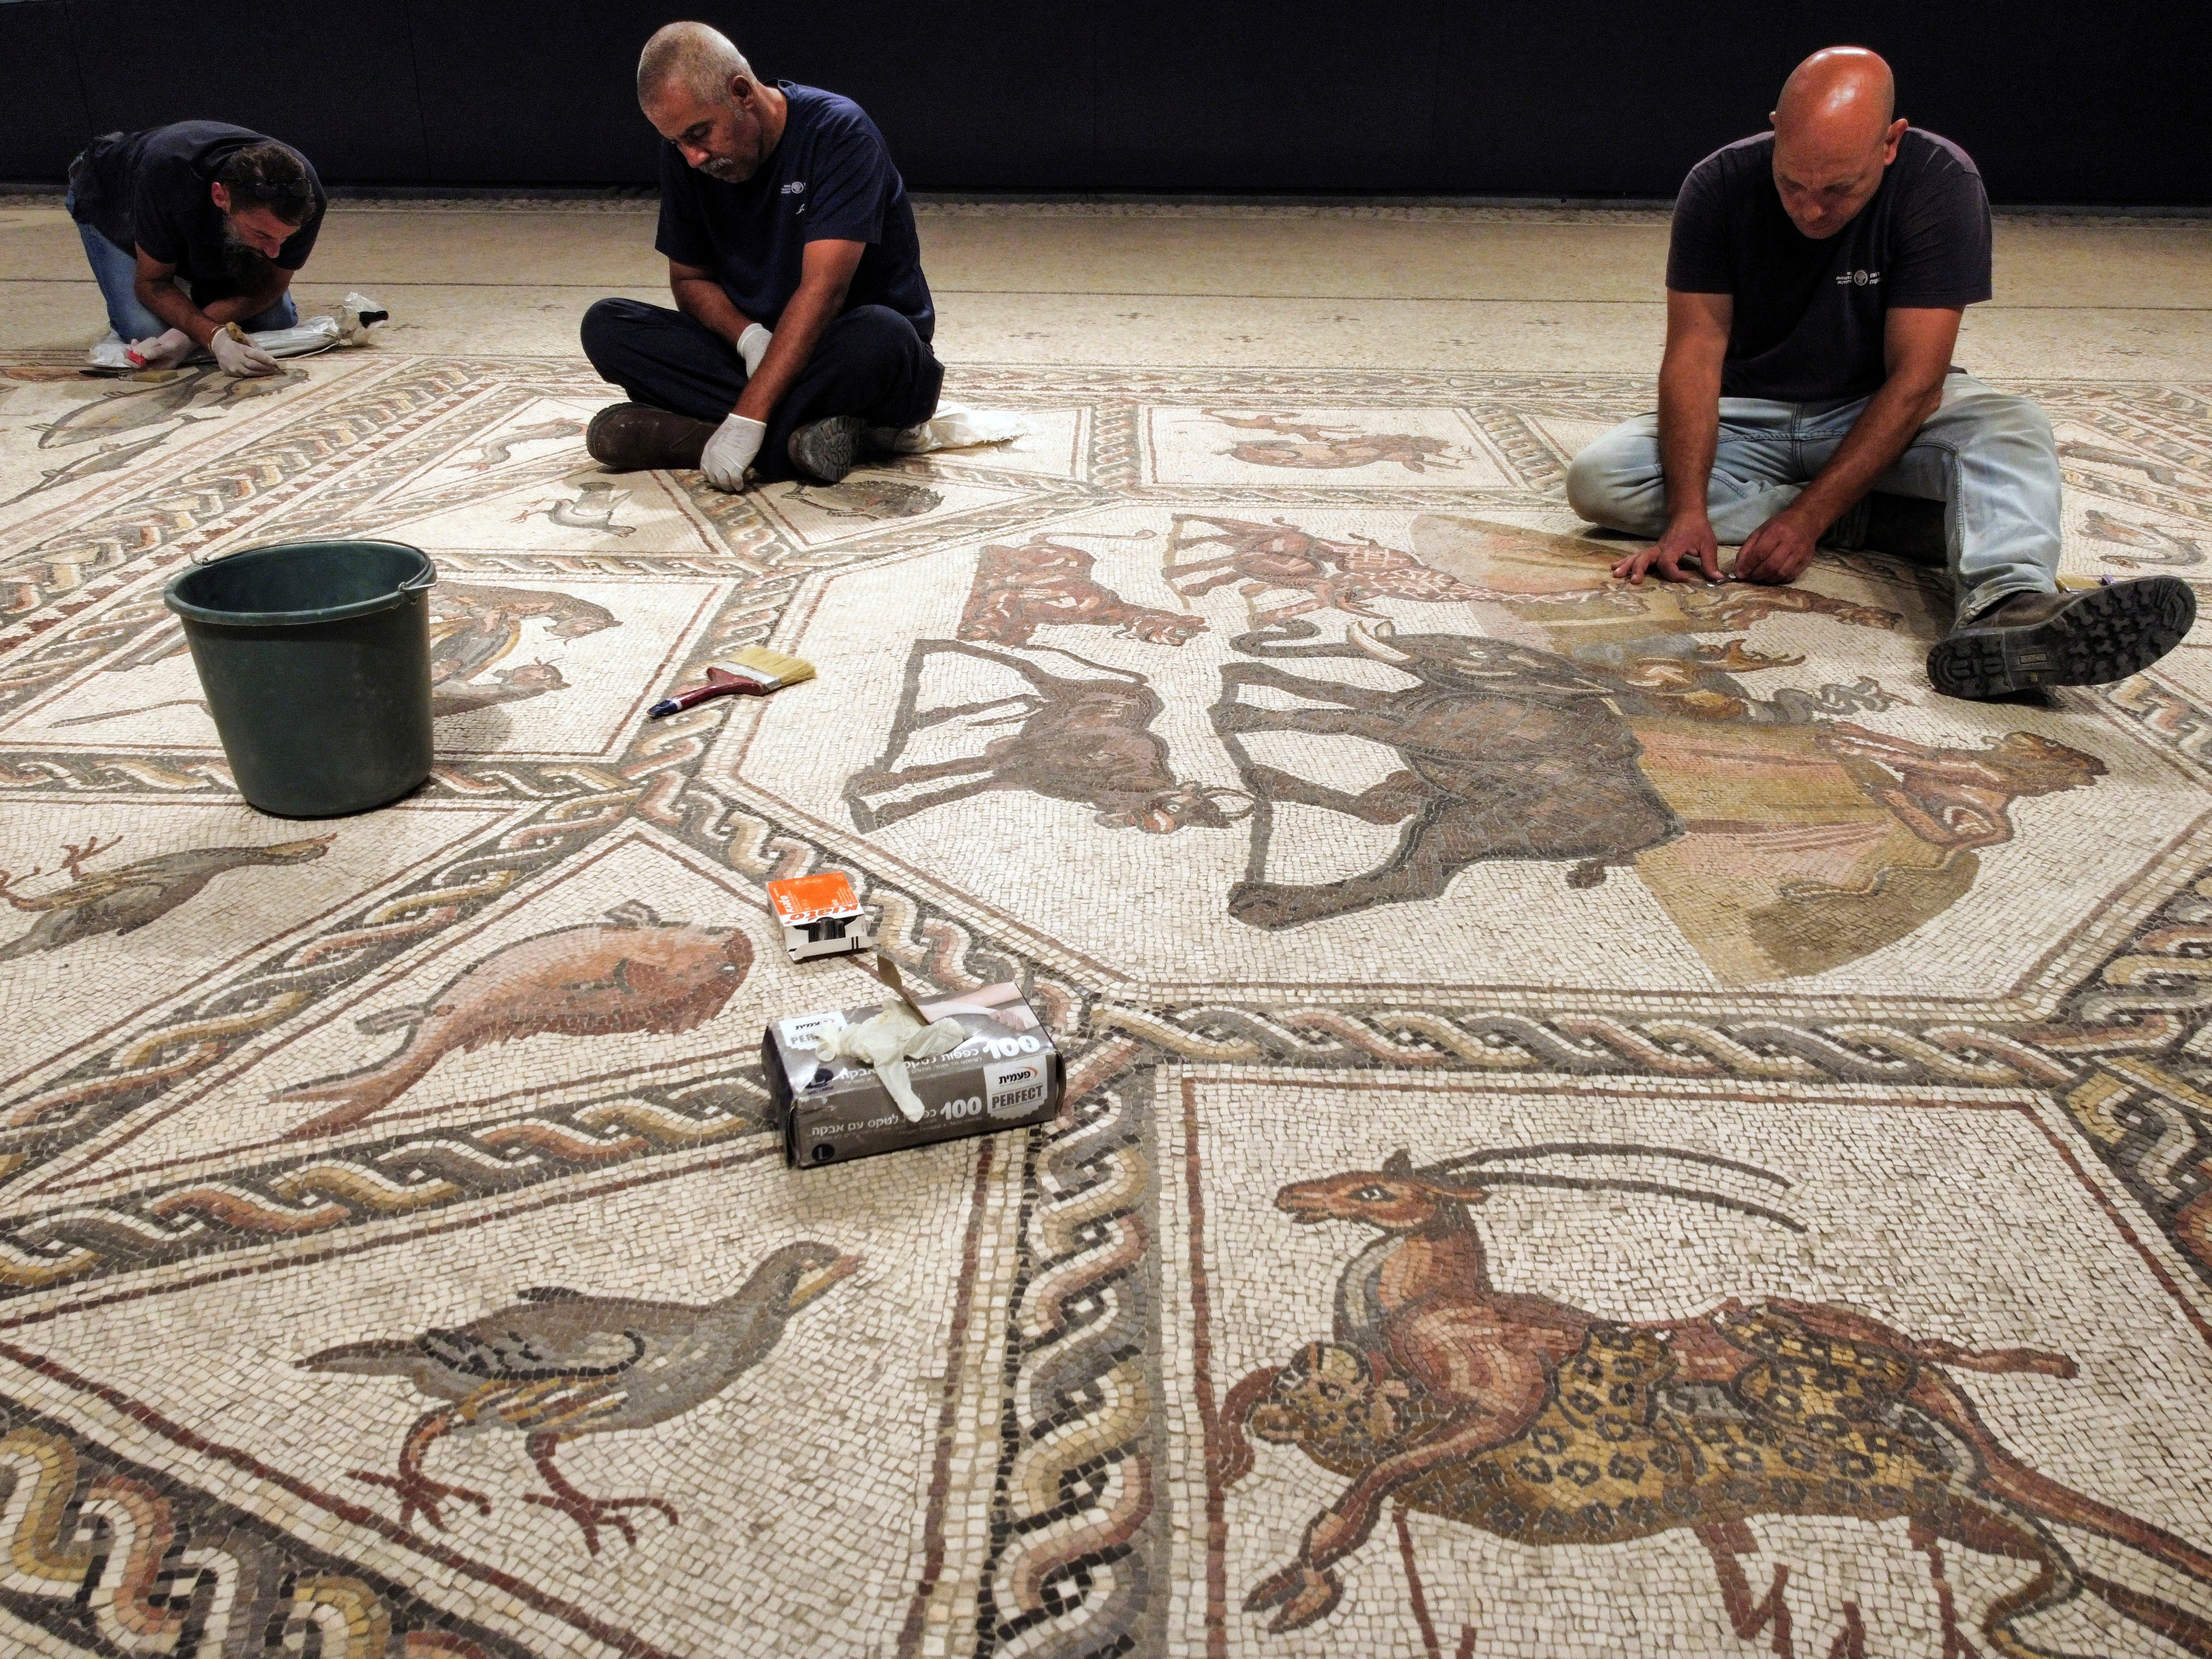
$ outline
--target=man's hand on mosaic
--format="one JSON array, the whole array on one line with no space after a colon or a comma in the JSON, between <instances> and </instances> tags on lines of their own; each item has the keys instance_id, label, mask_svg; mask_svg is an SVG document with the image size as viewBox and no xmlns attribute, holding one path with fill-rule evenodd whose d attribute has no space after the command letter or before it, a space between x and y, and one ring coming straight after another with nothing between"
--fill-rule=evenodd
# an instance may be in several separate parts
<instances>
[{"instance_id":1,"label":"man's hand on mosaic","mask_svg":"<svg viewBox=\"0 0 2212 1659\"><path fill-rule=\"evenodd\" d=\"M763 422L733 414L726 418L705 446L701 460L701 470L714 487L731 493L741 493L745 486L745 473L760 452L766 429Z\"/></svg>"},{"instance_id":2,"label":"man's hand on mosaic","mask_svg":"<svg viewBox=\"0 0 2212 1659\"><path fill-rule=\"evenodd\" d=\"M1692 572L1679 568L1684 560L1694 561L1706 581L1721 581L1717 539L1709 520L1701 515L1693 521L1677 520L1670 524L1661 540L1617 562L1613 568L1613 576L1640 586L1647 571L1667 581L1688 581L1695 579Z\"/></svg>"},{"instance_id":3,"label":"man's hand on mosaic","mask_svg":"<svg viewBox=\"0 0 2212 1659\"><path fill-rule=\"evenodd\" d=\"M129 356L141 367L147 368L166 368L179 363L193 349L195 342L181 329L172 328L159 335L132 343L129 348Z\"/></svg>"},{"instance_id":4,"label":"man's hand on mosaic","mask_svg":"<svg viewBox=\"0 0 2212 1659\"><path fill-rule=\"evenodd\" d=\"M1734 572L1736 580L1777 585L1790 583L1809 565L1814 556L1819 532L1787 509L1764 522L1741 547Z\"/></svg>"}]
</instances>

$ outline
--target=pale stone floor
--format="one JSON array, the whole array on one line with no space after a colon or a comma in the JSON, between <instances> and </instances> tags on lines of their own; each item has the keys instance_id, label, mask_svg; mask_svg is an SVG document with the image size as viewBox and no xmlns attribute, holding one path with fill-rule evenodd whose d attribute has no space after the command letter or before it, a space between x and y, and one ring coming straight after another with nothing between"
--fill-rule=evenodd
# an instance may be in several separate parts
<instances>
[{"instance_id":1,"label":"pale stone floor","mask_svg":"<svg viewBox=\"0 0 2212 1659\"><path fill-rule=\"evenodd\" d=\"M576 318L602 294L663 295L641 204L340 204L299 293L309 313L358 288L393 311L374 348L307 359L282 381L78 379L98 304L58 207L0 202L0 1654L556 1656L1796 1656L2212 1655L2212 626L2134 681L1994 708L1936 697L1919 666L1947 602L1938 579L1880 557L1826 557L1797 587L1620 590L1560 498L1566 459L1651 395L1665 216L1630 210L927 204L921 217L952 396L1026 420L1024 438L730 499L688 474L605 476L581 452L582 423L610 396L574 349ZM2062 441L2071 574L2177 574L2212 592L2212 222L2000 218L1997 301L1970 313L1960 361L2045 404ZM430 551L438 767L416 795L372 815L298 824L243 805L160 590L191 559L303 537L389 537ZM1054 1124L816 1170L783 1168L757 1059L768 1019L868 1000L857 969L787 962L763 884L821 867L849 872L910 984L950 993L1015 981L1069 1056L1071 1106ZM757 642L815 662L811 684L648 722L651 698ZM720 964L706 1001L669 964Z\"/></svg>"}]
</instances>

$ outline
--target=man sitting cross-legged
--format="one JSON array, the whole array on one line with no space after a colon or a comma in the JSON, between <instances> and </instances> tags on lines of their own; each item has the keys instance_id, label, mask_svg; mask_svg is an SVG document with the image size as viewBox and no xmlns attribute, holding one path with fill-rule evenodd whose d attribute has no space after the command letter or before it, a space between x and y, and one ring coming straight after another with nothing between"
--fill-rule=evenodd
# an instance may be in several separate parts
<instances>
[{"instance_id":1,"label":"man sitting cross-legged","mask_svg":"<svg viewBox=\"0 0 2212 1659\"><path fill-rule=\"evenodd\" d=\"M599 412L586 434L588 453L612 470L698 467L717 488L741 491L748 477L841 481L865 450L869 429L918 425L934 411L944 373L928 346L935 322L910 204L880 134L860 107L836 94L785 82L763 86L728 39L702 23L665 26L647 43L637 70L640 105L663 139L658 250L666 257L678 311L617 298L594 303L582 320L582 346L595 368L633 399Z\"/></svg>"},{"instance_id":2,"label":"man sitting cross-legged","mask_svg":"<svg viewBox=\"0 0 2212 1659\"><path fill-rule=\"evenodd\" d=\"M1717 543L1738 543L1737 580L1787 584L1806 569L1819 543L1947 562L1955 585L1955 626L1927 659L1935 687L1953 696L1995 698L2034 685L2099 684L2132 675L2173 647L2195 617L2187 584L2163 575L2076 592L2057 591L2062 483L2051 425L2033 403L1988 387L1949 364L1965 307L1990 297L1991 221L1978 172L1959 147L1893 117L1893 82L1887 64L1863 48L1831 48L1811 56L1788 78L1768 133L1725 147L1694 167L1677 199L1667 276L1668 325L1657 410L1604 435L1575 458L1566 482L1570 504L1587 520L1657 540L1613 567L1626 580L1720 578Z\"/></svg>"}]
</instances>

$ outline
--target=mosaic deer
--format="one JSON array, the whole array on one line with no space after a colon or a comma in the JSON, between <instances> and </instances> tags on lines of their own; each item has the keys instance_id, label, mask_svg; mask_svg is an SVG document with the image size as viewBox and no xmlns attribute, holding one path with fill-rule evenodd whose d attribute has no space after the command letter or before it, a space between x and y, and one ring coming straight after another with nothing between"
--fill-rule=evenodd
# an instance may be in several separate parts
<instances>
[{"instance_id":1,"label":"mosaic deer","mask_svg":"<svg viewBox=\"0 0 2212 1659\"><path fill-rule=\"evenodd\" d=\"M1310 1344L1289 1365L1254 1371L1231 1391L1210 1474L1224 1491L1254 1467L1250 1437L1292 1445L1351 1485L1307 1526L1295 1559L1250 1590L1247 1611L1276 1610L1270 1629L1285 1632L1322 1620L1340 1598L1338 1565L1367 1540L1386 1502L1456 1520L1527 1546L1613 1544L1688 1528L1711 1553L1737 1634L1752 1638L1774 1616L1786 1568L1765 1601L1753 1603L1735 1558L1754 1548L1746 1522L1766 1515L1906 1520L1912 1541L1939 1565L1938 1540L2033 1566L2030 1581L1991 1600L1980 1623L1989 1648L2012 1659L2054 1659L2014 1627L2087 1591L2192 1655L2212 1656L2212 1620L2080 1567L2048 1529L2053 1523L2080 1528L2139 1552L2212 1592L2212 1555L2159 1527L2039 1474L2002 1445L1946 1370L2075 1376L2070 1358L2027 1348L1976 1350L1911 1336L1847 1307L1771 1299L1753 1307L1731 1300L1705 1317L1640 1323L1612 1322L1552 1297L1498 1290L1472 1212L1500 1185L1623 1189L1704 1200L1803 1230L1779 1212L1726 1195L1648 1181L1611 1181L1474 1167L1513 1154L1494 1150L1416 1170L1402 1150L1382 1165L1284 1186L1275 1201L1297 1224L1352 1221L1382 1235L1344 1270L1334 1342ZM1662 1148L1545 1146L1522 1155L1632 1152L1761 1172L1733 1161ZM1946 1597L1945 1653L1971 1652Z\"/></svg>"},{"instance_id":2,"label":"mosaic deer","mask_svg":"<svg viewBox=\"0 0 2212 1659\"><path fill-rule=\"evenodd\" d=\"M845 794L857 828L870 832L933 807L993 791L1022 790L1091 805L1101 825L1165 834L1187 826L1224 828L1243 814L1223 804L1243 799L1239 792L1182 781L1172 770L1167 741L1149 729L1165 705L1144 677L1059 653L1092 672L1089 678L1051 674L1031 661L972 645L927 640L916 643L909 662L905 702L884 758L849 778ZM915 706L920 676L933 657L967 656L1018 675L1028 689L1014 695L919 712ZM931 763L900 763L909 742L929 727L953 721L1016 726L1017 731L988 739L975 754ZM944 789L876 803L865 799L930 782L945 782Z\"/></svg>"},{"instance_id":3,"label":"mosaic deer","mask_svg":"<svg viewBox=\"0 0 2212 1659\"><path fill-rule=\"evenodd\" d=\"M1228 550L1218 555L1164 566L1163 574L1183 598L1197 597L1231 582L1239 582L1255 629L1317 610L1329 607L1371 620L1381 616L1368 601L1386 596L1438 604L1490 597L1405 552L1356 535L1338 542L1312 534L1279 517L1270 525L1206 514L1176 514L1167 551L1170 556L1212 544ZM1287 590L1297 596L1262 609L1255 601L1269 590Z\"/></svg>"}]
</instances>

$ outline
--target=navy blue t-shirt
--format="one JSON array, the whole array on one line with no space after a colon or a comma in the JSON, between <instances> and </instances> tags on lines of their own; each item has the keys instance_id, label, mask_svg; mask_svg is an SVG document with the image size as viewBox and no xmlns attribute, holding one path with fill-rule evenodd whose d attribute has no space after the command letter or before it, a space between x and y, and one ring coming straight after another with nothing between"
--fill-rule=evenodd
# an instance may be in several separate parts
<instances>
[{"instance_id":1,"label":"navy blue t-shirt","mask_svg":"<svg viewBox=\"0 0 2212 1659\"><path fill-rule=\"evenodd\" d=\"M126 252L139 248L194 283L194 296L204 302L253 284L259 257L226 242L223 216L214 205L210 187L219 168L239 149L269 141L260 133L216 121L187 121L129 134L112 133L94 140L70 171L75 218ZM304 265L314 246L327 200L313 166L294 150L305 172L313 198L303 220L270 263L295 272Z\"/></svg>"},{"instance_id":2,"label":"navy blue t-shirt","mask_svg":"<svg viewBox=\"0 0 2212 1659\"><path fill-rule=\"evenodd\" d=\"M1735 301L1721 394L1795 403L1870 396L1887 379L1884 338L1888 308L1961 308L1991 297L1990 211L1978 170L1960 147L1934 134L1908 127L1874 198L1832 237L1816 240L1800 233L1784 208L1772 174L1774 135L1771 132L1728 145L1697 164L1682 185L1674 216L1666 286L1679 292L1730 295Z\"/></svg>"},{"instance_id":3,"label":"navy blue t-shirt","mask_svg":"<svg viewBox=\"0 0 2212 1659\"><path fill-rule=\"evenodd\" d=\"M713 271L740 313L773 329L800 283L804 245L816 240L849 240L867 244L848 290L846 307L880 304L907 317L925 342L933 335L934 310L920 262L919 245L910 203L879 131L859 106L839 94L781 81L777 84L787 100L786 126L776 147L753 177L737 185L718 180L688 165L673 143L662 144L658 252L678 263Z\"/></svg>"}]
</instances>

